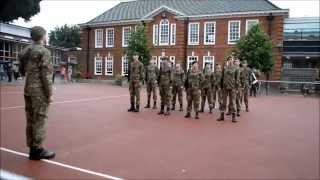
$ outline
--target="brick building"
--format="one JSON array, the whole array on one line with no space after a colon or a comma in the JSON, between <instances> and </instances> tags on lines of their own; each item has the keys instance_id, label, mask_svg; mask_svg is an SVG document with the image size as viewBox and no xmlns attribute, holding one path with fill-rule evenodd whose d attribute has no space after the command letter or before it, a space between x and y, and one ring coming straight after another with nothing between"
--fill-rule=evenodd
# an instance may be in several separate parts
<instances>
[{"instance_id":1,"label":"brick building","mask_svg":"<svg viewBox=\"0 0 320 180\"><path fill-rule=\"evenodd\" d=\"M282 61L283 24L284 18L288 16L288 10L281 9L271 3L267 0L135 0L137 1L122 2L88 22L81 25L81 47L83 51L79 66L80 71L88 71L101 78L107 78L119 74L126 75L128 68L128 59L125 52L130 36L130 32L134 30L136 25L142 23L146 28L148 39L148 45L153 59L157 60L157 64L160 65L160 56L168 56L172 62L181 63L185 69L189 68L192 61L197 60L202 67L206 62L214 64L223 62L227 50L234 45L239 38L244 35L253 24L260 23L266 32L271 36L274 46L273 53L275 64L272 74L273 79L279 79Z\"/></svg>"}]
</instances>

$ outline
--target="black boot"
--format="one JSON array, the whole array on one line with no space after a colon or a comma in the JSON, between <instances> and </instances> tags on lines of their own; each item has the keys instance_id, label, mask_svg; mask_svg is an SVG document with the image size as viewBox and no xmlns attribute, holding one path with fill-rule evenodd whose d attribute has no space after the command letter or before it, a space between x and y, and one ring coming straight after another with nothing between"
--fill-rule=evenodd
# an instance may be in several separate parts
<instances>
[{"instance_id":1,"label":"black boot","mask_svg":"<svg viewBox=\"0 0 320 180\"><path fill-rule=\"evenodd\" d=\"M199 119L199 112L197 110L196 114L195 119Z\"/></svg>"},{"instance_id":2,"label":"black boot","mask_svg":"<svg viewBox=\"0 0 320 180\"><path fill-rule=\"evenodd\" d=\"M136 107L134 111L135 112L139 112L140 108L139 104L138 106L137 104Z\"/></svg>"},{"instance_id":3,"label":"black boot","mask_svg":"<svg viewBox=\"0 0 320 180\"><path fill-rule=\"evenodd\" d=\"M232 122L234 123L238 122L236 120L236 114L234 113L232 113Z\"/></svg>"},{"instance_id":4,"label":"black boot","mask_svg":"<svg viewBox=\"0 0 320 180\"><path fill-rule=\"evenodd\" d=\"M236 114L239 118L240 116L240 110L236 112L238 113Z\"/></svg>"},{"instance_id":5,"label":"black boot","mask_svg":"<svg viewBox=\"0 0 320 180\"><path fill-rule=\"evenodd\" d=\"M190 118L191 116L190 112L187 112L187 115L186 113L185 118Z\"/></svg>"},{"instance_id":6,"label":"black boot","mask_svg":"<svg viewBox=\"0 0 320 180\"><path fill-rule=\"evenodd\" d=\"M161 115L164 114L164 105L161 105L161 108L159 113L157 114Z\"/></svg>"},{"instance_id":7,"label":"black boot","mask_svg":"<svg viewBox=\"0 0 320 180\"><path fill-rule=\"evenodd\" d=\"M171 110L174 111L175 111L175 104L173 104Z\"/></svg>"},{"instance_id":8,"label":"black boot","mask_svg":"<svg viewBox=\"0 0 320 180\"><path fill-rule=\"evenodd\" d=\"M184 105L180 104L180 108L179 111L183 111L183 106Z\"/></svg>"},{"instance_id":9,"label":"black boot","mask_svg":"<svg viewBox=\"0 0 320 180\"><path fill-rule=\"evenodd\" d=\"M55 153L51 151L47 150L46 150L43 148L37 149L39 148L30 148L29 159L32 160L48 159L51 159L55 157Z\"/></svg>"},{"instance_id":10,"label":"black boot","mask_svg":"<svg viewBox=\"0 0 320 180\"><path fill-rule=\"evenodd\" d=\"M246 112L249 112L249 109L247 105L246 108Z\"/></svg>"},{"instance_id":11,"label":"black boot","mask_svg":"<svg viewBox=\"0 0 320 180\"><path fill-rule=\"evenodd\" d=\"M231 115L230 111L229 110L226 114L227 116Z\"/></svg>"},{"instance_id":12,"label":"black boot","mask_svg":"<svg viewBox=\"0 0 320 180\"><path fill-rule=\"evenodd\" d=\"M150 100L148 100L147 105L143 108L150 108Z\"/></svg>"},{"instance_id":13,"label":"black boot","mask_svg":"<svg viewBox=\"0 0 320 180\"><path fill-rule=\"evenodd\" d=\"M128 108L128 112L132 112L135 111L134 103L131 103L131 106L129 110Z\"/></svg>"},{"instance_id":14,"label":"black boot","mask_svg":"<svg viewBox=\"0 0 320 180\"><path fill-rule=\"evenodd\" d=\"M164 115L168 116L169 114L170 116L170 107L168 105L167 110Z\"/></svg>"},{"instance_id":15,"label":"black boot","mask_svg":"<svg viewBox=\"0 0 320 180\"><path fill-rule=\"evenodd\" d=\"M225 113L221 112L220 117L216 120L219 121L224 121L224 114Z\"/></svg>"},{"instance_id":16,"label":"black boot","mask_svg":"<svg viewBox=\"0 0 320 180\"><path fill-rule=\"evenodd\" d=\"M210 114L212 114L213 106L210 106Z\"/></svg>"},{"instance_id":17,"label":"black boot","mask_svg":"<svg viewBox=\"0 0 320 180\"><path fill-rule=\"evenodd\" d=\"M204 111L204 107L201 107L200 111L198 112L203 113Z\"/></svg>"},{"instance_id":18,"label":"black boot","mask_svg":"<svg viewBox=\"0 0 320 180\"><path fill-rule=\"evenodd\" d=\"M158 103L154 102L153 109L157 109L157 104Z\"/></svg>"}]
</instances>

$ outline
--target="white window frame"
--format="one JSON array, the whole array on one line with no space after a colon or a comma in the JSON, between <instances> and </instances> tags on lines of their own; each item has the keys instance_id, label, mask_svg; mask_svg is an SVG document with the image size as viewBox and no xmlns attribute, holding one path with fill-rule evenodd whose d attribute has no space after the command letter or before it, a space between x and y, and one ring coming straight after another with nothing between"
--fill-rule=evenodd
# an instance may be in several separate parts
<instances>
[{"instance_id":1,"label":"white window frame","mask_svg":"<svg viewBox=\"0 0 320 180\"><path fill-rule=\"evenodd\" d=\"M241 35L241 21L239 20L231 20L229 21L228 22L228 44L236 44L236 42L240 39ZM239 39L235 40L231 40L230 37L230 29L231 23L234 23L235 22L239 24L239 29L238 27L239 31L238 29Z\"/></svg>"},{"instance_id":2,"label":"white window frame","mask_svg":"<svg viewBox=\"0 0 320 180\"><path fill-rule=\"evenodd\" d=\"M162 19L159 24L159 45L161 46L165 46L169 45L170 39L170 23L168 19ZM163 26L162 23L163 22L166 21L168 22L167 27L168 25L167 29L168 27L168 33L166 34L163 35L167 35L167 42L162 42L162 34L163 36L162 27Z\"/></svg>"},{"instance_id":3,"label":"white window frame","mask_svg":"<svg viewBox=\"0 0 320 180\"><path fill-rule=\"evenodd\" d=\"M103 72L102 68L103 69L102 65L103 67L102 57L101 56L97 57L96 55L94 63L94 74L97 75L102 75L102 70ZM97 63L99 63L101 67L100 66L101 70L100 73L99 71L98 73L97 68L99 68L97 65Z\"/></svg>"},{"instance_id":4,"label":"white window frame","mask_svg":"<svg viewBox=\"0 0 320 180\"><path fill-rule=\"evenodd\" d=\"M153 27L153 45L157 46L159 42L159 26L156 24L154 24Z\"/></svg>"},{"instance_id":5,"label":"white window frame","mask_svg":"<svg viewBox=\"0 0 320 180\"><path fill-rule=\"evenodd\" d=\"M175 61L175 56L170 56L170 58L169 58L171 63L172 63L174 66L176 62Z\"/></svg>"},{"instance_id":6,"label":"white window frame","mask_svg":"<svg viewBox=\"0 0 320 180\"><path fill-rule=\"evenodd\" d=\"M125 26L127 27L123 27L122 30L122 47L128 47L129 42L131 34L131 27L129 26ZM125 41L125 29L128 30L129 29L128 39L129 40Z\"/></svg>"},{"instance_id":7,"label":"white window frame","mask_svg":"<svg viewBox=\"0 0 320 180\"><path fill-rule=\"evenodd\" d=\"M199 34L200 28L200 24L199 22L195 22L193 23L189 23L188 28L188 45L199 45L199 40L200 42L199 36L200 38ZM193 25L197 25L198 29L197 27L197 41L193 42L191 42L191 26Z\"/></svg>"},{"instance_id":8,"label":"white window frame","mask_svg":"<svg viewBox=\"0 0 320 180\"><path fill-rule=\"evenodd\" d=\"M211 21L209 22L205 22L204 25L204 39L203 37L204 41L204 45L214 45L215 43L215 41L216 37L215 39L216 33L216 23L215 21ZM214 29L213 36L213 42L207 42L208 39L206 38L207 36L207 25L209 24L213 24Z\"/></svg>"},{"instance_id":9,"label":"white window frame","mask_svg":"<svg viewBox=\"0 0 320 180\"><path fill-rule=\"evenodd\" d=\"M106 45L107 49L109 47L114 47L114 41L115 43L114 38L115 33L114 28L106 28ZM108 35L109 31L112 31L112 37L111 35L112 39L112 44L108 44L109 42L109 33Z\"/></svg>"},{"instance_id":10,"label":"white window frame","mask_svg":"<svg viewBox=\"0 0 320 180\"><path fill-rule=\"evenodd\" d=\"M123 76L128 75L128 73L125 73L124 61L127 61L127 67L128 71L126 72L129 72L129 60L127 55L123 55L125 56L122 56L122 60L121 67L122 71L121 69L122 75Z\"/></svg>"},{"instance_id":11,"label":"white window frame","mask_svg":"<svg viewBox=\"0 0 320 180\"><path fill-rule=\"evenodd\" d=\"M203 70L205 68L205 64L209 61L206 60L206 58L212 58L212 69L210 70L214 71L214 64L215 66L214 62L215 64L214 56L203 56Z\"/></svg>"},{"instance_id":12,"label":"white window frame","mask_svg":"<svg viewBox=\"0 0 320 180\"><path fill-rule=\"evenodd\" d=\"M113 56L106 56L105 59L105 75L109 76L113 76L113 63L114 65L113 61L114 63ZM108 62L111 63L111 72L109 71L108 70Z\"/></svg>"},{"instance_id":13,"label":"white window frame","mask_svg":"<svg viewBox=\"0 0 320 180\"><path fill-rule=\"evenodd\" d=\"M170 45L175 45L176 43L176 24L174 23L171 24L170 37Z\"/></svg>"},{"instance_id":14,"label":"white window frame","mask_svg":"<svg viewBox=\"0 0 320 180\"><path fill-rule=\"evenodd\" d=\"M188 56L187 59L187 68L186 66L187 71L190 69L191 65L192 62L197 61L199 60L198 56ZM191 58L195 58L195 60L191 61ZM189 66L190 66L190 67L189 68Z\"/></svg>"},{"instance_id":15,"label":"white window frame","mask_svg":"<svg viewBox=\"0 0 320 180\"><path fill-rule=\"evenodd\" d=\"M103 29L95 29L95 48L102 48L103 46ZM100 40L98 39L99 37L98 38L98 33L102 33L99 35L101 35L101 39ZM100 41L101 40L101 44L99 41L99 44L98 45L98 40Z\"/></svg>"},{"instance_id":16,"label":"white window frame","mask_svg":"<svg viewBox=\"0 0 320 180\"><path fill-rule=\"evenodd\" d=\"M247 33L250 29L248 28L249 22L256 22L254 23L259 24L259 19L247 19L246 22L246 35Z\"/></svg>"}]
</instances>

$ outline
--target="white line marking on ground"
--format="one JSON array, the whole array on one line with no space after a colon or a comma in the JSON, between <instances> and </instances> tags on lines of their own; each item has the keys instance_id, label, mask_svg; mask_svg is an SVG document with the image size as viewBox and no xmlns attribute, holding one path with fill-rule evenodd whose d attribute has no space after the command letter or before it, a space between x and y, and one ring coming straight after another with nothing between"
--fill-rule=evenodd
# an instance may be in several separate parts
<instances>
[{"instance_id":1,"label":"white line marking on ground","mask_svg":"<svg viewBox=\"0 0 320 180\"><path fill-rule=\"evenodd\" d=\"M130 96L126 94L127 95L111 96L98 97L92 98L88 98L80 99L70 100L55 102L53 102L49 105L62 104L68 103L83 102L95 101L102 100L111 99L123 97ZM24 106L11 106L13 107L8 107L0 108L0 110L5 110L18 109L26 107Z\"/></svg>"},{"instance_id":2,"label":"white line marking on ground","mask_svg":"<svg viewBox=\"0 0 320 180\"><path fill-rule=\"evenodd\" d=\"M32 179L24 176L18 175L14 173L1 169L0 170L0 179L9 180L30 180Z\"/></svg>"},{"instance_id":3,"label":"white line marking on ground","mask_svg":"<svg viewBox=\"0 0 320 180\"><path fill-rule=\"evenodd\" d=\"M89 174L99 176L107 179L118 180L123 180L122 178L116 177L106 174L93 171L77 167L65 164L50 160L40 160L42 161L59 166L74 170ZM23 153L12 150L6 148L0 147L0 150L17 155L25 157L28 157L28 154Z\"/></svg>"}]
</instances>

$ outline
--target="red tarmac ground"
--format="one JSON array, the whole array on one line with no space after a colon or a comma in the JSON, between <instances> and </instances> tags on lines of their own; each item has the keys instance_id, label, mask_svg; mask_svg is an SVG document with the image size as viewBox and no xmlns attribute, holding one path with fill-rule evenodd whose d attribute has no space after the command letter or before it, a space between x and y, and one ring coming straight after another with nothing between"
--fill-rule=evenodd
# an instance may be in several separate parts
<instances>
[{"instance_id":1,"label":"red tarmac ground","mask_svg":"<svg viewBox=\"0 0 320 180\"><path fill-rule=\"evenodd\" d=\"M157 111L144 109L139 113L128 113L128 89L109 85L74 84L72 85L57 85L54 94L54 101L50 107L47 132L46 147L56 151L57 155L52 161L62 163L58 165L42 161L30 161L25 157L8 150L24 153L29 153L25 143L25 118L22 86L1 86L1 169L29 177L38 178L63 178L86 179L103 178L103 175L110 175L111 179L121 178L128 179L232 179L319 179L319 98L312 98L295 95L281 96L262 96L250 99L250 113L242 112L237 124L232 123L229 117L223 122L216 122L219 113L216 109L213 114L205 113L200 115L200 120L183 118L185 112L174 112L168 117L156 115ZM141 103L144 107L146 100L146 95L143 91ZM65 164L73 167L64 167Z\"/></svg>"}]
</instances>

